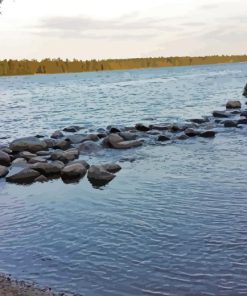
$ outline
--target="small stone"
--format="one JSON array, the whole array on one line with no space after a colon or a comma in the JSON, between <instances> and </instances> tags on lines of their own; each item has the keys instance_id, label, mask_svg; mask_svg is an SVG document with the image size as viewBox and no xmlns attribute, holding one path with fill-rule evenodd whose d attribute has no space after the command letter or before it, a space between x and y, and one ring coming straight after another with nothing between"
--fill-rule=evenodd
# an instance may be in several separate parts
<instances>
[{"instance_id":1,"label":"small stone","mask_svg":"<svg viewBox=\"0 0 247 296\"><path fill-rule=\"evenodd\" d=\"M90 165L84 160L75 160L71 162L69 162L69 166L71 164L78 164L78 163L83 165L86 169L89 169Z\"/></svg>"},{"instance_id":2,"label":"small stone","mask_svg":"<svg viewBox=\"0 0 247 296\"><path fill-rule=\"evenodd\" d=\"M13 160L12 165L20 165L27 164L27 160L24 158L15 158L17 159Z\"/></svg>"},{"instance_id":3,"label":"small stone","mask_svg":"<svg viewBox=\"0 0 247 296\"><path fill-rule=\"evenodd\" d=\"M8 154L5 152L1 150L0 151L0 165L5 166L9 166L11 162L11 158L10 158L9 154Z\"/></svg>"},{"instance_id":4,"label":"small stone","mask_svg":"<svg viewBox=\"0 0 247 296\"><path fill-rule=\"evenodd\" d=\"M28 151L34 153L38 152L37 151L45 150L47 149L47 145L46 142L35 137L23 137L25 138L21 138L14 141L10 144L10 148L13 152L17 152Z\"/></svg>"},{"instance_id":5,"label":"small stone","mask_svg":"<svg viewBox=\"0 0 247 296\"><path fill-rule=\"evenodd\" d=\"M19 155L20 157L25 159L28 160L32 158L37 157L37 154L32 153L27 151L22 151L24 152L20 152Z\"/></svg>"},{"instance_id":6,"label":"small stone","mask_svg":"<svg viewBox=\"0 0 247 296\"><path fill-rule=\"evenodd\" d=\"M60 130L56 130L51 136L51 138L55 139L59 139L63 137L64 137L64 135Z\"/></svg>"},{"instance_id":7,"label":"small stone","mask_svg":"<svg viewBox=\"0 0 247 296\"><path fill-rule=\"evenodd\" d=\"M164 135L160 135L157 140L163 142L171 140L170 139L170 138Z\"/></svg>"},{"instance_id":8,"label":"small stone","mask_svg":"<svg viewBox=\"0 0 247 296\"><path fill-rule=\"evenodd\" d=\"M48 178L43 175L41 175L38 177L33 181L38 182L39 182L43 183L48 181Z\"/></svg>"},{"instance_id":9,"label":"small stone","mask_svg":"<svg viewBox=\"0 0 247 296\"><path fill-rule=\"evenodd\" d=\"M204 131L206 132L202 132L198 135L201 137L206 138L211 138L215 137L216 133L215 131Z\"/></svg>"},{"instance_id":10,"label":"small stone","mask_svg":"<svg viewBox=\"0 0 247 296\"><path fill-rule=\"evenodd\" d=\"M56 143L53 147L53 149L57 149L66 150L70 148L71 147L71 143L69 139L64 139L66 140L61 140L56 142Z\"/></svg>"},{"instance_id":11,"label":"small stone","mask_svg":"<svg viewBox=\"0 0 247 296\"><path fill-rule=\"evenodd\" d=\"M213 116L215 117L222 118L226 118L230 116L230 114L229 114L224 111L213 111Z\"/></svg>"},{"instance_id":12,"label":"small stone","mask_svg":"<svg viewBox=\"0 0 247 296\"><path fill-rule=\"evenodd\" d=\"M32 158L28 161L30 164L41 163L46 163L47 161L47 160L39 156Z\"/></svg>"},{"instance_id":13,"label":"small stone","mask_svg":"<svg viewBox=\"0 0 247 296\"><path fill-rule=\"evenodd\" d=\"M37 156L48 156L52 153L49 151L39 151L35 154L37 154Z\"/></svg>"},{"instance_id":14,"label":"small stone","mask_svg":"<svg viewBox=\"0 0 247 296\"><path fill-rule=\"evenodd\" d=\"M198 124L202 124L208 122L208 120L206 119L198 118L200 119L195 118L197 119L190 119L191 122Z\"/></svg>"},{"instance_id":15,"label":"small stone","mask_svg":"<svg viewBox=\"0 0 247 296\"><path fill-rule=\"evenodd\" d=\"M139 131L146 132L150 130L150 128L149 127L144 125L145 124L139 123L135 125L135 129Z\"/></svg>"},{"instance_id":16,"label":"small stone","mask_svg":"<svg viewBox=\"0 0 247 296\"><path fill-rule=\"evenodd\" d=\"M110 164L106 164L102 165L102 168L111 173L116 173L122 169L120 165L112 163L108 163Z\"/></svg>"},{"instance_id":17,"label":"small stone","mask_svg":"<svg viewBox=\"0 0 247 296\"><path fill-rule=\"evenodd\" d=\"M227 102L226 107L228 109L240 109L241 107L241 103L242 102L238 101L231 100Z\"/></svg>"},{"instance_id":18,"label":"small stone","mask_svg":"<svg viewBox=\"0 0 247 296\"><path fill-rule=\"evenodd\" d=\"M189 128L184 131L184 132L186 136L190 137L194 137L198 135L198 132L191 128Z\"/></svg>"},{"instance_id":19,"label":"small stone","mask_svg":"<svg viewBox=\"0 0 247 296\"><path fill-rule=\"evenodd\" d=\"M63 129L63 131L67 132L71 132L72 133L77 132L83 128L79 126L70 126Z\"/></svg>"}]
</instances>

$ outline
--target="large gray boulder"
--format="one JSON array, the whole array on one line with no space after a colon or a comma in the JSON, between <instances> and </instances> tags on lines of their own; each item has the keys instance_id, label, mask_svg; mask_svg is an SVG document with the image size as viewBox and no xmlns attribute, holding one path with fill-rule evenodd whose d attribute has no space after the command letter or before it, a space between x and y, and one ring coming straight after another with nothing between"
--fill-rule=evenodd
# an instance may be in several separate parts
<instances>
[{"instance_id":1,"label":"large gray boulder","mask_svg":"<svg viewBox=\"0 0 247 296\"><path fill-rule=\"evenodd\" d=\"M61 170L61 175L62 179L68 180L72 180L77 179L77 180L81 178L86 175L87 169L80 163L73 163L75 164L70 164L64 167L62 171Z\"/></svg>"},{"instance_id":2,"label":"large gray boulder","mask_svg":"<svg viewBox=\"0 0 247 296\"><path fill-rule=\"evenodd\" d=\"M34 182L36 178L37 178L41 175L40 174L38 171L28 168L26 168L17 173L6 177L6 181L8 182L20 184L28 184Z\"/></svg>"},{"instance_id":3,"label":"large gray boulder","mask_svg":"<svg viewBox=\"0 0 247 296\"><path fill-rule=\"evenodd\" d=\"M115 175L106 170L103 166L99 166L93 165L89 168L87 176L88 178L88 179L92 185L97 187L104 186L115 178Z\"/></svg>"},{"instance_id":4,"label":"large gray boulder","mask_svg":"<svg viewBox=\"0 0 247 296\"><path fill-rule=\"evenodd\" d=\"M240 109L241 107L241 102L236 100L231 100L226 103L226 108L229 109Z\"/></svg>"},{"instance_id":5,"label":"large gray boulder","mask_svg":"<svg viewBox=\"0 0 247 296\"><path fill-rule=\"evenodd\" d=\"M0 165L0 178L2 178L6 176L9 172L8 168L4 166Z\"/></svg>"},{"instance_id":6,"label":"large gray boulder","mask_svg":"<svg viewBox=\"0 0 247 296\"><path fill-rule=\"evenodd\" d=\"M45 150L47 149L47 145L46 142L35 137L25 137L13 141L10 145L10 149L14 152L18 152L27 151L34 153L35 153L38 151Z\"/></svg>"},{"instance_id":7,"label":"large gray boulder","mask_svg":"<svg viewBox=\"0 0 247 296\"><path fill-rule=\"evenodd\" d=\"M0 165L7 166L9 166L11 162L11 160L9 154L6 153L0 150Z\"/></svg>"},{"instance_id":8,"label":"large gray boulder","mask_svg":"<svg viewBox=\"0 0 247 296\"><path fill-rule=\"evenodd\" d=\"M60 175L62 167L55 163L43 163L39 162L32 165L30 165L30 169L34 170L45 176Z\"/></svg>"}]
</instances>

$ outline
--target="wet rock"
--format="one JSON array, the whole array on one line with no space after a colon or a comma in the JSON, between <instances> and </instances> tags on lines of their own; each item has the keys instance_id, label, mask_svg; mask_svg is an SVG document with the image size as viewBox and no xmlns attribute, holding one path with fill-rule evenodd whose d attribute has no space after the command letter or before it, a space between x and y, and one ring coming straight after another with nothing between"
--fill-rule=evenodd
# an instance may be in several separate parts
<instances>
[{"instance_id":1,"label":"wet rock","mask_svg":"<svg viewBox=\"0 0 247 296\"><path fill-rule=\"evenodd\" d=\"M229 109L240 109L241 107L241 102L236 100L231 100L226 103L226 108Z\"/></svg>"},{"instance_id":2,"label":"wet rock","mask_svg":"<svg viewBox=\"0 0 247 296\"><path fill-rule=\"evenodd\" d=\"M122 137L116 134L110 134L107 138L107 139L109 143L111 148L120 149L127 149L141 146L143 144L142 141L139 140L125 141L124 140Z\"/></svg>"},{"instance_id":3,"label":"wet rock","mask_svg":"<svg viewBox=\"0 0 247 296\"><path fill-rule=\"evenodd\" d=\"M24 158L15 158L17 159L13 160L12 165L23 165L27 164L27 160Z\"/></svg>"},{"instance_id":4,"label":"wet rock","mask_svg":"<svg viewBox=\"0 0 247 296\"><path fill-rule=\"evenodd\" d=\"M25 159L28 160L32 158L37 157L37 155L33 153L26 151L22 151L24 152L20 152L19 155L20 157Z\"/></svg>"},{"instance_id":5,"label":"wet rock","mask_svg":"<svg viewBox=\"0 0 247 296\"><path fill-rule=\"evenodd\" d=\"M65 165L62 161L56 160L57 161L53 161L52 164L52 165L57 167L60 171L65 167Z\"/></svg>"},{"instance_id":6,"label":"wet rock","mask_svg":"<svg viewBox=\"0 0 247 296\"><path fill-rule=\"evenodd\" d=\"M13 152L17 152L28 151L34 153L38 152L36 151L47 150L47 146L46 142L35 137L23 137L25 138L21 138L14 141L10 144L10 148Z\"/></svg>"},{"instance_id":7,"label":"wet rock","mask_svg":"<svg viewBox=\"0 0 247 296\"><path fill-rule=\"evenodd\" d=\"M48 156L52 153L49 151L39 151L35 154L37 154L37 156Z\"/></svg>"},{"instance_id":8,"label":"wet rock","mask_svg":"<svg viewBox=\"0 0 247 296\"><path fill-rule=\"evenodd\" d=\"M122 131L118 128L116 127L112 127L109 129L109 133L118 133Z\"/></svg>"},{"instance_id":9,"label":"wet rock","mask_svg":"<svg viewBox=\"0 0 247 296\"><path fill-rule=\"evenodd\" d=\"M8 182L20 184L28 184L34 182L36 178L37 178L41 175L40 174L38 171L28 168L26 168L17 173L6 177L6 181Z\"/></svg>"},{"instance_id":10,"label":"wet rock","mask_svg":"<svg viewBox=\"0 0 247 296\"><path fill-rule=\"evenodd\" d=\"M60 130L56 130L51 136L51 138L55 139L59 139L63 137L64 137L64 135Z\"/></svg>"},{"instance_id":11,"label":"wet rock","mask_svg":"<svg viewBox=\"0 0 247 296\"><path fill-rule=\"evenodd\" d=\"M208 119L202 118L198 118L194 119L190 119L190 120L192 123L201 124L208 122Z\"/></svg>"},{"instance_id":12,"label":"wet rock","mask_svg":"<svg viewBox=\"0 0 247 296\"><path fill-rule=\"evenodd\" d=\"M195 130L191 128L187 128L184 132L186 136L190 137L194 137L198 135L199 134L197 130L196 132Z\"/></svg>"},{"instance_id":13,"label":"wet rock","mask_svg":"<svg viewBox=\"0 0 247 296\"><path fill-rule=\"evenodd\" d=\"M46 142L47 148L52 148L56 145L57 141L56 139L44 139L45 144Z\"/></svg>"},{"instance_id":14,"label":"wet rock","mask_svg":"<svg viewBox=\"0 0 247 296\"><path fill-rule=\"evenodd\" d=\"M146 132L146 135L151 135L152 136L156 135L160 135L160 131L156 130L150 130Z\"/></svg>"},{"instance_id":15,"label":"wet rock","mask_svg":"<svg viewBox=\"0 0 247 296\"><path fill-rule=\"evenodd\" d=\"M68 132L74 133L77 132L83 128L79 126L70 126L65 128L64 127L63 131Z\"/></svg>"},{"instance_id":16,"label":"wet rock","mask_svg":"<svg viewBox=\"0 0 247 296\"><path fill-rule=\"evenodd\" d=\"M93 154L97 153L102 150L102 146L97 143L93 141L87 141L83 143L78 145L77 147L79 150L81 154Z\"/></svg>"},{"instance_id":17,"label":"wet rock","mask_svg":"<svg viewBox=\"0 0 247 296\"><path fill-rule=\"evenodd\" d=\"M4 166L0 165L0 178L2 178L6 176L9 172L8 168Z\"/></svg>"},{"instance_id":18,"label":"wet rock","mask_svg":"<svg viewBox=\"0 0 247 296\"><path fill-rule=\"evenodd\" d=\"M107 164L101 165L102 168L111 173L116 173L120 171L122 169L120 165L112 163Z\"/></svg>"},{"instance_id":19,"label":"wet rock","mask_svg":"<svg viewBox=\"0 0 247 296\"><path fill-rule=\"evenodd\" d=\"M246 125L247 123L247 118L243 119L238 120L238 124L242 124Z\"/></svg>"},{"instance_id":20,"label":"wet rock","mask_svg":"<svg viewBox=\"0 0 247 296\"><path fill-rule=\"evenodd\" d=\"M219 118L226 118L230 116L230 114L224 111L213 111L213 116Z\"/></svg>"},{"instance_id":21,"label":"wet rock","mask_svg":"<svg viewBox=\"0 0 247 296\"><path fill-rule=\"evenodd\" d=\"M71 143L69 139L64 139L66 140L57 141L56 143L53 147L53 149L57 149L66 150L70 148L71 147Z\"/></svg>"},{"instance_id":22,"label":"wet rock","mask_svg":"<svg viewBox=\"0 0 247 296\"><path fill-rule=\"evenodd\" d=\"M46 163L47 161L47 159L45 159L39 156L32 158L27 162L31 164L40 163Z\"/></svg>"},{"instance_id":23,"label":"wet rock","mask_svg":"<svg viewBox=\"0 0 247 296\"><path fill-rule=\"evenodd\" d=\"M78 163L83 165L86 169L89 169L90 165L84 160L75 160L69 163L70 164L78 164Z\"/></svg>"},{"instance_id":24,"label":"wet rock","mask_svg":"<svg viewBox=\"0 0 247 296\"><path fill-rule=\"evenodd\" d=\"M40 139L45 137L44 136L44 135L37 134L36 136L35 134L35 137Z\"/></svg>"},{"instance_id":25,"label":"wet rock","mask_svg":"<svg viewBox=\"0 0 247 296\"><path fill-rule=\"evenodd\" d=\"M73 144L78 144L84 141L86 136L85 134L73 134L75 135L70 135L66 137L66 140L68 140Z\"/></svg>"},{"instance_id":26,"label":"wet rock","mask_svg":"<svg viewBox=\"0 0 247 296\"><path fill-rule=\"evenodd\" d=\"M41 175L35 179L34 182L38 182L43 183L48 181L48 178L43 175Z\"/></svg>"},{"instance_id":27,"label":"wet rock","mask_svg":"<svg viewBox=\"0 0 247 296\"><path fill-rule=\"evenodd\" d=\"M245 110L241 112L240 116L247 117L247 110ZM7 151L7 153L8 153L8 152Z\"/></svg>"},{"instance_id":28,"label":"wet rock","mask_svg":"<svg viewBox=\"0 0 247 296\"><path fill-rule=\"evenodd\" d=\"M115 175L111 173L106 170L101 166L97 166L93 165L89 168L88 172L88 176L87 174L88 179L93 186L97 187L104 186L115 178Z\"/></svg>"},{"instance_id":29,"label":"wet rock","mask_svg":"<svg viewBox=\"0 0 247 296\"><path fill-rule=\"evenodd\" d=\"M241 110L235 110L230 112L231 114L236 115L241 114Z\"/></svg>"},{"instance_id":30,"label":"wet rock","mask_svg":"<svg viewBox=\"0 0 247 296\"><path fill-rule=\"evenodd\" d=\"M135 125L135 129L139 131L146 132L150 130L150 128L149 127L144 125L145 124L139 123Z\"/></svg>"},{"instance_id":31,"label":"wet rock","mask_svg":"<svg viewBox=\"0 0 247 296\"><path fill-rule=\"evenodd\" d=\"M99 137L97 138L101 139L106 137L108 135L105 133L100 133L96 135Z\"/></svg>"},{"instance_id":32,"label":"wet rock","mask_svg":"<svg viewBox=\"0 0 247 296\"><path fill-rule=\"evenodd\" d=\"M201 132L199 135L200 137L207 138L211 138L215 137L216 133L215 131L203 131L205 132Z\"/></svg>"},{"instance_id":33,"label":"wet rock","mask_svg":"<svg viewBox=\"0 0 247 296\"><path fill-rule=\"evenodd\" d=\"M119 136L125 140L126 141L136 140L137 139L137 135L135 133L127 132L121 132L120 131Z\"/></svg>"},{"instance_id":34,"label":"wet rock","mask_svg":"<svg viewBox=\"0 0 247 296\"><path fill-rule=\"evenodd\" d=\"M157 140L158 141L163 142L168 141L171 139L169 137L164 135L160 135Z\"/></svg>"},{"instance_id":35,"label":"wet rock","mask_svg":"<svg viewBox=\"0 0 247 296\"><path fill-rule=\"evenodd\" d=\"M149 128L151 129L160 131L169 130L171 129L171 125L169 124L157 124L159 125L155 124L157 125L150 125Z\"/></svg>"},{"instance_id":36,"label":"wet rock","mask_svg":"<svg viewBox=\"0 0 247 296\"><path fill-rule=\"evenodd\" d=\"M224 122L224 127L229 128L233 127L237 127L238 123L238 122L231 120L227 120L225 121Z\"/></svg>"},{"instance_id":37,"label":"wet rock","mask_svg":"<svg viewBox=\"0 0 247 296\"><path fill-rule=\"evenodd\" d=\"M0 150L4 152L6 152L4 153L11 154L13 151L12 150L6 147Z\"/></svg>"},{"instance_id":38,"label":"wet rock","mask_svg":"<svg viewBox=\"0 0 247 296\"><path fill-rule=\"evenodd\" d=\"M60 175L61 169L58 164L52 163L37 163L30 166L30 169L34 170L45 176L47 176Z\"/></svg>"},{"instance_id":39,"label":"wet rock","mask_svg":"<svg viewBox=\"0 0 247 296\"><path fill-rule=\"evenodd\" d=\"M61 175L62 179L69 179L69 180L73 179L77 179L77 180L81 178L86 174L87 170L81 163L73 163L75 164L70 164L64 167L62 171L61 170Z\"/></svg>"},{"instance_id":40,"label":"wet rock","mask_svg":"<svg viewBox=\"0 0 247 296\"><path fill-rule=\"evenodd\" d=\"M79 150L74 148L64 151L60 151L62 150L55 151L51 154L50 159L53 160L57 160L61 161L65 163L67 163L76 159L79 155Z\"/></svg>"},{"instance_id":41,"label":"wet rock","mask_svg":"<svg viewBox=\"0 0 247 296\"><path fill-rule=\"evenodd\" d=\"M7 166L9 166L11 162L11 158L10 158L9 154L8 154L5 152L0 150L0 165Z\"/></svg>"},{"instance_id":42,"label":"wet rock","mask_svg":"<svg viewBox=\"0 0 247 296\"><path fill-rule=\"evenodd\" d=\"M247 97L247 84L246 84L243 92L243 96Z\"/></svg>"},{"instance_id":43,"label":"wet rock","mask_svg":"<svg viewBox=\"0 0 247 296\"><path fill-rule=\"evenodd\" d=\"M183 133L179 135L176 137L176 139L181 140L185 140L189 139L189 135L188 137L187 135Z\"/></svg>"},{"instance_id":44,"label":"wet rock","mask_svg":"<svg viewBox=\"0 0 247 296\"><path fill-rule=\"evenodd\" d=\"M184 131L184 128L174 124L170 126L170 131L174 133L182 131Z\"/></svg>"}]
</instances>

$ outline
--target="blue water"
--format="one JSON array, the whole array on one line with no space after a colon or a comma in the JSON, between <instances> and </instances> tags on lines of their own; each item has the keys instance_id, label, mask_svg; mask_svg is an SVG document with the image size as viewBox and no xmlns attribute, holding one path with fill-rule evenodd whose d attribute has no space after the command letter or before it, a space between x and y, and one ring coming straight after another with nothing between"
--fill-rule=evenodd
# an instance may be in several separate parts
<instances>
[{"instance_id":1,"label":"blue water","mask_svg":"<svg viewBox=\"0 0 247 296\"><path fill-rule=\"evenodd\" d=\"M113 160L117 161L123 157L135 157L136 161L120 163L123 168L112 182L100 190L94 189L85 177L79 184L67 185L59 180L28 186L17 186L0 181L0 272L12 274L15 278L34 282L43 287L48 286L59 292L89 296L120 295L229 296L247 295L247 185L246 181L247 153L247 126L241 129L222 129L214 139L195 138L171 144L147 145L137 149L124 151L110 151L88 158L91 164ZM89 131L112 124L132 125L137 122L174 122L209 114L216 109L223 109L227 99L240 99L243 103L242 90L247 81L247 64L220 65L76 74L15 77L0 78L0 137L6 137L1 143L25 135L43 134L48 135L56 129L73 124L83 125Z\"/></svg>"}]
</instances>

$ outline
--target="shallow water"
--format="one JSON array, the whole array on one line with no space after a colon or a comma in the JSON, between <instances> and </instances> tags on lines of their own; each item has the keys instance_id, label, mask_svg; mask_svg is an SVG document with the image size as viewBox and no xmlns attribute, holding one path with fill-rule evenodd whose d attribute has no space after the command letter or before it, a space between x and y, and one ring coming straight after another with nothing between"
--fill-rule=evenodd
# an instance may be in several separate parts
<instances>
[{"instance_id":1,"label":"shallow water","mask_svg":"<svg viewBox=\"0 0 247 296\"><path fill-rule=\"evenodd\" d=\"M100 190L93 189L85 177L78 185L65 185L60 180L29 186L17 186L0 181L0 272L10 273L18 279L34 281L42 286L49 286L55 290L82 295L176 295L180 296L229 295L247 295L247 189L246 178L247 150L247 126L242 129L228 129L218 134L215 139L192 139L183 142L161 145L146 145L138 149L118 152L110 151L88 160L91 164L133 156L137 161L122 163L123 169L112 182ZM223 65L154 69L143 70L0 78L0 137L10 137L5 141L25 135L41 134L48 135L56 129L73 124L83 125L88 130L113 124L131 125L137 122L153 122L144 119L154 118L155 122L174 122L209 114L212 110L224 108L227 99L239 99L245 102L241 95L243 87L247 81L247 64Z\"/></svg>"}]
</instances>

